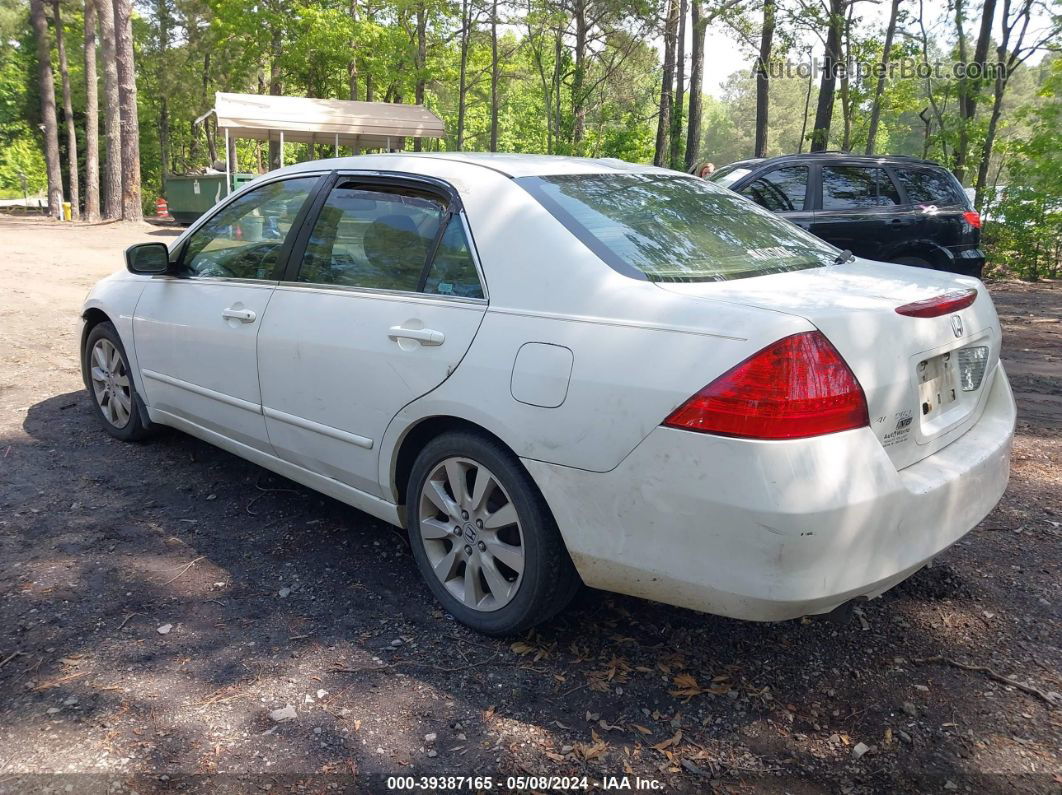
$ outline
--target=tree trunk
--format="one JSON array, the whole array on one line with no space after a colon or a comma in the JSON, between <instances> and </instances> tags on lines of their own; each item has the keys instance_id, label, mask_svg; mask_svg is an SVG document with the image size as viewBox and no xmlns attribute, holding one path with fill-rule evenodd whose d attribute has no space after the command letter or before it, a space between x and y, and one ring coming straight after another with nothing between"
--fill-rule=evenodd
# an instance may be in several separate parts
<instances>
[{"instance_id":1,"label":"tree trunk","mask_svg":"<svg viewBox=\"0 0 1062 795\"><path fill-rule=\"evenodd\" d=\"M159 28L159 53L157 75L159 98L159 113L158 124L161 168L160 172L159 195L164 195L166 188L166 178L169 172L170 156L170 123L168 103L169 88L168 73L170 66L167 55L169 47L170 29L170 20L167 0L156 0L156 10Z\"/></svg>"},{"instance_id":2,"label":"tree trunk","mask_svg":"<svg viewBox=\"0 0 1062 795\"><path fill-rule=\"evenodd\" d=\"M563 65L563 32L558 29L555 34L554 45L554 67L551 79L552 89L554 129L553 134L554 148L551 154L556 152L561 136L561 122L562 118L561 109L561 89Z\"/></svg>"},{"instance_id":3,"label":"tree trunk","mask_svg":"<svg viewBox=\"0 0 1062 795\"><path fill-rule=\"evenodd\" d=\"M813 82L813 77L814 71L812 67L810 50L808 51L809 61L808 79L802 121L802 126L797 149L798 154L802 153L806 135L809 108Z\"/></svg>"},{"instance_id":4,"label":"tree trunk","mask_svg":"<svg viewBox=\"0 0 1062 795\"><path fill-rule=\"evenodd\" d=\"M830 13L825 48L823 73L820 82L820 87L810 149L813 152L825 151L828 147L828 142L834 106L836 82L836 71L841 60L841 35L844 22L844 13L847 0L830 0Z\"/></svg>"},{"instance_id":5,"label":"tree trunk","mask_svg":"<svg viewBox=\"0 0 1062 795\"><path fill-rule=\"evenodd\" d=\"M572 15L575 26L574 49L574 65L572 81L572 131L571 142L573 146L573 154L580 154L581 144L585 136L586 111L585 106L586 98L584 94L585 88L587 44L588 30L586 0L574 0Z\"/></svg>"},{"instance_id":6,"label":"tree trunk","mask_svg":"<svg viewBox=\"0 0 1062 795\"><path fill-rule=\"evenodd\" d=\"M282 32L278 29L274 29L271 34L270 45L270 71L269 94L273 96L280 96L283 92L283 85L281 61L283 52ZM280 167L281 154L279 140L269 139L269 169L273 170Z\"/></svg>"},{"instance_id":7,"label":"tree trunk","mask_svg":"<svg viewBox=\"0 0 1062 795\"><path fill-rule=\"evenodd\" d=\"M994 145L994 140L1002 108L1002 103L1007 81L1001 73L996 80L992 112L986 132L982 148L981 158L975 185L975 199L979 212L984 202L984 192L986 185L990 161Z\"/></svg>"},{"instance_id":8,"label":"tree trunk","mask_svg":"<svg viewBox=\"0 0 1062 795\"><path fill-rule=\"evenodd\" d=\"M673 98L675 55L675 41L677 34L679 6L679 0L669 0L667 10L664 32L664 54L657 130L654 155L654 165L661 167L666 166L668 161L669 139Z\"/></svg>"},{"instance_id":9,"label":"tree trunk","mask_svg":"<svg viewBox=\"0 0 1062 795\"><path fill-rule=\"evenodd\" d=\"M964 180L969 146L969 128L975 116L978 97L983 78L974 79L963 75L959 82L960 112L960 147L956 154L955 175L960 181ZM996 0L984 0L979 35L975 45L974 62L984 68L991 42L995 14Z\"/></svg>"},{"instance_id":10,"label":"tree trunk","mask_svg":"<svg viewBox=\"0 0 1062 795\"><path fill-rule=\"evenodd\" d=\"M844 51L843 49L845 67L840 78L842 105L843 137L841 147L842 151L849 152L851 147L852 125L852 118L854 110L851 94L848 67L852 62L852 52L851 33L855 3L850 1L843 31Z\"/></svg>"},{"instance_id":11,"label":"tree trunk","mask_svg":"<svg viewBox=\"0 0 1062 795\"><path fill-rule=\"evenodd\" d=\"M703 56L707 19L702 19L701 8L701 0L692 0L691 7L692 41L690 85L690 92L685 157L684 162L686 170L692 169L699 154L703 107Z\"/></svg>"},{"instance_id":12,"label":"tree trunk","mask_svg":"<svg viewBox=\"0 0 1062 795\"><path fill-rule=\"evenodd\" d=\"M357 41L352 39L349 43L351 54L347 67L348 77L349 99L353 101L358 101L358 69L356 53L357 51ZM349 8L349 12L352 22L356 22L358 18L357 9L357 0L350 0Z\"/></svg>"},{"instance_id":13,"label":"tree trunk","mask_svg":"<svg viewBox=\"0 0 1062 795\"><path fill-rule=\"evenodd\" d=\"M671 169L681 169L682 161L680 155L682 151L682 141L683 119L685 108L685 42L686 20L688 11L687 0L680 0L679 23L678 29L676 63L676 81L674 107L672 112L671 125L670 155L669 162Z\"/></svg>"},{"instance_id":14,"label":"tree trunk","mask_svg":"<svg viewBox=\"0 0 1062 795\"><path fill-rule=\"evenodd\" d=\"M490 89L491 99L490 124L490 152L498 152L498 134L499 98L498 93L499 73L497 28L498 20L498 0L493 0L491 15L491 85Z\"/></svg>"},{"instance_id":15,"label":"tree trunk","mask_svg":"<svg viewBox=\"0 0 1062 795\"><path fill-rule=\"evenodd\" d=\"M895 32L900 0L892 0L890 15L885 37L877 82L872 104L866 148L866 155L873 155L876 141L876 136L879 122L887 72L891 57L891 50ZM994 0L987 0L987 2L994 2Z\"/></svg>"},{"instance_id":16,"label":"tree trunk","mask_svg":"<svg viewBox=\"0 0 1062 795\"><path fill-rule=\"evenodd\" d=\"M115 41L114 11L110 0L95 0L99 29L104 77L104 135L106 146L102 183L103 203L103 217L106 221L122 218L122 178L121 123Z\"/></svg>"},{"instance_id":17,"label":"tree trunk","mask_svg":"<svg viewBox=\"0 0 1062 795\"><path fill-rule=\"evenodd\" d=\"M416 9L416 36L417 40L416 61L415 104L424 105L426 81L426 9L424 3L419 3ZM423 139L417 136L414 140L414 151L421 152L423 147Z\"/></svg>"},{"instance_id":18,"label":"tree trunk","mask_svg":"<svg viewBox=\"0 0 1062 795\"><path fill-rule=\"evenodd\" d=\"M471 16L469 0L462 0L461 11L461 25L460 48L458 113L456 147L457 151L462 151L464 146L464 139L467 91L467 66L470 34Z\"/></svg>"},{"instance_id":19,"label":"tree trunk","mask_svg":"<svg viewBox=\"0 0 1062 795\"><path fill-rule=\"evenodd\" d=\"M969 146L969 125L968 98L969 80L959 78L957 88L958 122L959 129L958 141L954 153L954 165L952 170L960 182L964 179L965 167ZM968 59L965 26L964 0L954 0L954 18L957 37L958 61L965 64Z\"/></svg>"},{"instance_id":20,"label":"tree trunk","mask_svg":"<svg viewBox=\"0 0 1062 795\"><path fill-rule=\"evenodd\" d=\"M62 206L63 196L54 87L54 77L52 71L48 33L48 29L43 0L31 0L30 5L31 19L36 38L38 66L38 73L44 131L45 154L48 189L48 215L54 218L62 220Z\"/></svg>"},{"instance_id":21,"label":"tree trunk","mask_svg":"<svg viewBox=\"0 0 1062 795\"><path fill-rule=\"evenodd\" d=\"M120 133L122 160L122 219L128 221L140 221L144 218L141 202L141 187L139 145L139 130L132 29L132 0L114 0L115 49L119 84L119 98L121 122Z\"/></svg>"},{"instance_id":22,"label":"tree trunk","mask_svg":"<svg viewBox=\"0 0 1062 795\"><path fill-rule=\"evenodd\" d=\"M94 0L85 0L84 9L84 64L85 86L85 203L84 220L91 223L99 222L100 217L100 184L99 161L98 96L96 61L96 9Z\"/></svg>"},{"instance_id":23,"label":"tree trunk","mask_svg":"<svg viewBox=\"0 0 1062 795\"><path fill-rule=\"evenodd\" d=\"M64 42L62 18L59 0L52 0L53 14L57 51L60 65L65 123L67 135L68 181L72 216L72 220L80 220L80 201L78 156L76 130L74 121L68 63Z\"/></svg>"},{"instance_id":24,"label":"tree trunk","mask_svg":"<svg viewBox=\"0 0 1062 795\"><path fill-rule=\"evenodd\" d=\"M772 54L776 4L774 0L764 0L763 11L763 21L760 44L759 59L756 70L756 111L754 157L761 158L766 157L769 107L769 83L770 79L769 66Z\"/></svg>"}]
</instances>

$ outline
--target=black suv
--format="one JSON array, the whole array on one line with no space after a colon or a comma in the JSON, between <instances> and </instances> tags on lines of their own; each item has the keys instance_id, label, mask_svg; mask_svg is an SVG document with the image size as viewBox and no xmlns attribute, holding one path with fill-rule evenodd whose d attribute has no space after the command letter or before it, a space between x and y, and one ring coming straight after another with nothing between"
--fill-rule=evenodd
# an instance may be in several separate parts
<instances>
[{"instance_id":1,"label":"black suv","mask_svg":"<svg viewBox=\"0 0 1062 795\"><path fill-rule=\"evenodd\" d=\"M815 153L740 161L718 169L708 179L731 189L800 226L832 244L864 258L930 268L980 277L985 259L979 248L981 220L959 182L946 168L929 161L903 156L864 157L843 153Z\"/></svg>"}]
</instances>

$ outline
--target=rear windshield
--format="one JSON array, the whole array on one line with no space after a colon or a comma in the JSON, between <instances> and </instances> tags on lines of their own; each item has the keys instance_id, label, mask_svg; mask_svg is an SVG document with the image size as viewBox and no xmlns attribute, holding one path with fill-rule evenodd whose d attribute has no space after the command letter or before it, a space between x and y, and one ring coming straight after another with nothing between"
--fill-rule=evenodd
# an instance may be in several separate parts
<instances>
[{"instance_id":1,"label":"rear windshield","mask_svg":"<svg viewBox=\"0 0 1062 795\"><path fill-rule=\"evenodd\" d=\"M558 220L609 265L625 274L655 281L719 281L830 265L839 250L737 195L696 178L658 173L626 173L530 177L516 180Z\"/></svg>"},{"instance_id":2,"label":"rear windshield","mask_svg":"<svg viewBox=\"0 0 1062 795\"><path fill-rule=\"evenodd\" d=\"M950 174L940 169L912 169L896 168L895 172L905 191L909 202L920 205L967 205L967 198Z\"/></svg>"}]
</instances>

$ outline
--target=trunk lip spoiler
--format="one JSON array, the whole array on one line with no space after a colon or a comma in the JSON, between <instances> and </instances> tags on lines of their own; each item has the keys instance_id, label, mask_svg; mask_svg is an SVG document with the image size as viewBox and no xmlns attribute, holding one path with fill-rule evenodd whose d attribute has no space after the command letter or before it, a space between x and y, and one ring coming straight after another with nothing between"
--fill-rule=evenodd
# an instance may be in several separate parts
<instances>
[{"instance_id":1,"label":"trunk lip spoiler","mask_svg":"<svg viewBox=\"0 0 1062 795\"><path fill-rule=\"evenodd\" d=\"M975 288L967 288L965 289L954 289L941 294L900 306L895 308L895 312L901 315L918 318L933 318L956 312L969 307L975 302L979 291Z\"/></svg>"}]
</instances>

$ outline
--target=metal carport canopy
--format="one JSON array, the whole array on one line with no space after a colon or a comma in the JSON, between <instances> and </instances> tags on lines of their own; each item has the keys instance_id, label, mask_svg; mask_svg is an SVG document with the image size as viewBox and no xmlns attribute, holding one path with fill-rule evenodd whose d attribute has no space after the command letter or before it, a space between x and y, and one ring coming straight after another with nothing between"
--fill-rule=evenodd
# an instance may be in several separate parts
<instances>
[{"instance_id":1,"label":"metal carport canopy","mask_svg":"<svg viewBox=\"0 0 1062 795\"><path fill-rule=\"evenodd\" d=\"M445 126L441 119L423 106L404 104L217 92L215 106L218 128L224 128L231 137L264 141L273 140L285 142L313 143L352 147L356 150L399 147L403 138L437 138L445 136Z\"/></svg>"}]
</instances>

